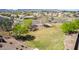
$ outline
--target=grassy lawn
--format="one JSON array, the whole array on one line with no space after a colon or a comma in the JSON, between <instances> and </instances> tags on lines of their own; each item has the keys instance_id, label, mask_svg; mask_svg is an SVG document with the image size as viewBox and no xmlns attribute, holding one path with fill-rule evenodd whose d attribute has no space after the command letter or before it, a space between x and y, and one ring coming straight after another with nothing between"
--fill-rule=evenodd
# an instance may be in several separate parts
<instances>
[{"instance_id":1,"label":"grassy lawn","mask_svg":"<svg viewBox=\"0 0 79 59\"><path fill-rule=\"evenodd\" d=\"M34 32L31 32L28 34L32 35L36 37L33 41L26 41L26 44L31 47L34 48L42 49L45 50L43 49L48 50L63 50L64 48L64 34L60 29L59 27L53 27L51 28L44 28Z\"/></svg>"}]
</instances>

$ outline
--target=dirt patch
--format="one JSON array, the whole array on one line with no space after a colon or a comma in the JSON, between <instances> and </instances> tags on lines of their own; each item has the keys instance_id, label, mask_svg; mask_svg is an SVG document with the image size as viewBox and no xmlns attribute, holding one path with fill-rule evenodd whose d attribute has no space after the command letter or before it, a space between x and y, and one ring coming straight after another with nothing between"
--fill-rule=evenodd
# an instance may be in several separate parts
<instances>
[{"instance_id":1,"label":"dirt patch","mask_svg":"<svg viewBox=\"0 0 79 59\"><path fill-rule=\"evenodd\" d=\"M8 39L7 40L4 36L4 38L7 43L2 43L1 41L0 45L1 44L0 50L31 50L33 48L28 47L21 41L16 40L15 38L11 37ZM27 47L27 48L26 49L26 47Z\"/></svg>"},{"instance_id":2,"label":"dirt patch","mask_svg":"<svg viewBox=\"0 0 79 59\"><path fill-rule=\"evenodd\" d=\"M75 45L77 38L78 34L69 34L71 35L66 35L64 42L65 48L65 50L74 50Z\"/></svg>"}]
</instances>

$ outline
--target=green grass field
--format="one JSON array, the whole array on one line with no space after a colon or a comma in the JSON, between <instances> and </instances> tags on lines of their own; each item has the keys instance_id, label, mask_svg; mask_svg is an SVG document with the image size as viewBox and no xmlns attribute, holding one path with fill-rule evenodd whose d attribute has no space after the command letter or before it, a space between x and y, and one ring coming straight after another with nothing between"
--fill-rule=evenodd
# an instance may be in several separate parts
<instances>
[{"instance_id":1,"label":"green grass field","mask_svg":"<svg viewBox=\"0 0 79 59\"><path fill-rule=\"evenodd\" d=\"M35 36L36 38L32 41L26 41L26 45L27 45L33 48L37 48L41 50L63 50L64 48L64 34L60 29L59 27L53 27L51 28L44 28L34 32L30 32L29 34Z\"/></svg>"}]
</instances>

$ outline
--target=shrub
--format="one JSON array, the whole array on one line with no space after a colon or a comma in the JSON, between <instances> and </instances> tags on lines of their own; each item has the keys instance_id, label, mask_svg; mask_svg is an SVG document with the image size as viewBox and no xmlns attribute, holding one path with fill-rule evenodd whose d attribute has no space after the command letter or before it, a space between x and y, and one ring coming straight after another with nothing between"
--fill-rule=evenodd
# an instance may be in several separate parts
<instances>
[{"instance_id":1,"label":"shrub","mask_svg":"<svg viewBox=\"0 0 79 59\"><path fill-rule=\"evenodd\" d=\"M28 33L29 30L32 23L32 19L25 19L20 23L15 25L13 29L13 35L16 36L20 36L24 34Z\"/></svg>"},{"instance_id":2,"label":"shrub","mask_svg":"<svg viewBox=\"0 0 79 59\"><path fill-rule=\"evenodd\" d=\"M21 24L16 24L13 29L13 33L15 36L19 36L24 33L28 32L28 28L25 26Z\"/></svg>"},{"instance_id":3,"label":"shrub","mask_svg":"<svg viewBox=\"0 0 79 59\"><path fill-rule=\"evenodd\" d=\"M5 16L10 17L12 15L8 13L1 13L2 16Z\"/></svg>"},{"instance_id":4,"label":"shrub","mask_svg":"<svg viewBox=\"0 0 79 59\"><path fill-rule=\"evenodd\" d=\"M75 25L76 29L79 29L79 20L76 20L72 21Z\"/></svg>"},{"instance_id":5,"label":"shrub","mask_svg":"<svg viewBox=\"0 0 79 59\"><path fill-rule=\"evenodd\" d=\"M75 23L71 22L65 22L67 23L63 23L61 27L63 32L67 33L71 33L76 31L77 28Z\"/></svg>"},{"instance_id":6,"label":"shrub","mask_svg":"<svg viewBox=\"0 0 79 59\"><path fill-rule=\"evenodd\" d=\"M3 30L8 31L12 30L13 20L11 19L5 18L0 22L0 26Z\"/></svg>"}]
</instances>

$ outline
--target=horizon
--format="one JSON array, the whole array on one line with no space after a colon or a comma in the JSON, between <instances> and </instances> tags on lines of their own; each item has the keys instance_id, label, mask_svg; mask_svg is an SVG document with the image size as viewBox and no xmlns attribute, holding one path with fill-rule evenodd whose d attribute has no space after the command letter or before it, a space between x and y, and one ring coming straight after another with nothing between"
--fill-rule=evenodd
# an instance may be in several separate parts
<instances>
[{"instance_id":1,"label":"horizon","mask_svg":"<svg viewBox=\"0 0 79 59\"><path fill-rule=\"evenodd\" d=\"M53 10L56 11L54 10L66 11L79 11L79 9L0 9L1 10L15 10L13 11L20 10Z\"/></svg>"}]
</instances>

